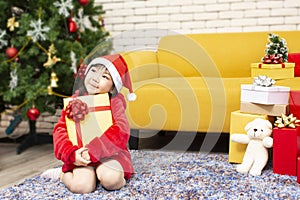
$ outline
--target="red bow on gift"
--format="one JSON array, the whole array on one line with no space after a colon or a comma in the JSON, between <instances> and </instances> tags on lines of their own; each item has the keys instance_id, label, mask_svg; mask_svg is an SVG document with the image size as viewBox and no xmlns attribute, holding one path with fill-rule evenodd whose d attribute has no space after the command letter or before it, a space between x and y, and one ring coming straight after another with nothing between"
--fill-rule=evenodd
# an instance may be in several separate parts
<instances>
[{"instance_id":1,"label":"red bow on gift","mask_svg":"<svg viewBox=\"0 0 300 200\"><path fill-rule=\"evenodd\" d=\"M279 54L274 54L270 55L265 55L263 58L263 63L266 64L279 64L283 63L283 59L281 55Z\"/></svg>"},{"instance_id":2,"label":"red bow on gift","mask_svg":"<svg viewBox=\"0 0 300 200\"><path fill-rule=\"evenodd\" d=\"M86 114L88 114L89 110L87 104L79 99L73 99L75 100L71 100L66 107L66 115L70 120L71 118L74 122L78 122L84 120Z\"/></svg>"}]
</instances>

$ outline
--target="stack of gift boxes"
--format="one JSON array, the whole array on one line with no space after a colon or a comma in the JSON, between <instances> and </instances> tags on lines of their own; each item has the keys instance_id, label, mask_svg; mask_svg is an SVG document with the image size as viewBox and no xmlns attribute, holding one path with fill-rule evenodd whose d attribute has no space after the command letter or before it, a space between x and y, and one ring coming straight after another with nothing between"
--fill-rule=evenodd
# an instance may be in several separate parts
<instances>
[{"instance_id":1,"label":"stack of gift boxes","mask_svg":"<svg viewBox=\"0 0 300 200\"><path fill-rule=\"evenodd\" d=\"M253 70L251 73L254 79L253 84L241 84L241 96L240 109L231 113L230 134L237 133L246 134L244 129L247 123L257 118L261 118L269 120L274 125L273 132L273 150L272 155L273 161L273 173L297 176L297 180L300 184L300 126L298 126L298 119L300 119L300 91L291 91L289 87L277 86L275 81L267 75L257 75L262 72L260 70L264 68L261 63L251 64ZM246 149L247 145L234 142L230 140L229 145L229 156L228 158L230 163L241 163ZM276 79L287 78L291 78L285 73L279 73L284 75L284 77L279 77L277 72ZM268 74L268 72L263 71L264 74ZM295 76L291 74L292 78ZM285 70L285 68L280 69Z\"/></svg>"}]
</instances>

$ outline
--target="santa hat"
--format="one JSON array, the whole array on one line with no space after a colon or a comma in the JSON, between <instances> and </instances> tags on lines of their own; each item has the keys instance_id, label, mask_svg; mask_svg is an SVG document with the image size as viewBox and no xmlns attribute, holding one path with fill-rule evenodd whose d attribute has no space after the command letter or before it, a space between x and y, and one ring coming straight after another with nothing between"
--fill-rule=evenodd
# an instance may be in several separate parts
<instances>
[{"instance_id":1,"label":"santa hat","mask_svg":"<svg viewBox=\"0 0 300 200\"><path fill-rule=\"evenodd\" d=\"M111 75L113 81L118 93L119 93L121 89L123 86L127 88L130 92L127 96L127 100L130 101L134 101L136 100L136 96L133 92L132 85L129 72L128 73L128 68L126 63L122 56L119 54L115 54L113 55L108 55L100 57L98 57L92 60L88 65L85 73L88 73L87 72L90 67L91 66L95 64L101 64L105 66L107 68Z\"/></svg>"}]
</instances>

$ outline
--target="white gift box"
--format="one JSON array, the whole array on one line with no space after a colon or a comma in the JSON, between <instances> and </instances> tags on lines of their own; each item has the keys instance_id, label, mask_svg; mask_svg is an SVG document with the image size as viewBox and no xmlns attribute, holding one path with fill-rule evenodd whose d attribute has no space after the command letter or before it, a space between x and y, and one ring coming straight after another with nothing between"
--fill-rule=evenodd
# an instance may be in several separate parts
<instances>
[{"instance_id":1,"label":"white gift box","mask_svg":"<svg viewBox=\"0 0 300 200\"><path fill-rule=\"evenodd\" d=\"M250 84L241 84L241 102L247 102L263 104L269 105L274 104L288 104L290 88L289 87L281 86L273 86L269 87L257 86Z\"/></svg>"}]
</instances>

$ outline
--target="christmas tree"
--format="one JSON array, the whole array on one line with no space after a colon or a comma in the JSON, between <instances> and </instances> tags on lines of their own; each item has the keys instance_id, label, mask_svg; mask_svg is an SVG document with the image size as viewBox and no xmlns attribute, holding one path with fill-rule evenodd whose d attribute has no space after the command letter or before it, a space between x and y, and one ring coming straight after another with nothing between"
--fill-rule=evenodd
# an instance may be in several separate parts
<instances>
[{"instance_id":1,"label":"christmas tree","mask_svg":"<svg viewBox=\"0 0 300 200\"><path fill-rule=\"evenodd\" d=\"M12 105L18 106L22 108L23 116L33 105L41 112L54 112L54 110L62 105L62 97L71 95L73 87L74 79L80 66L86 61L85 59L89 53L94 51L94 47L98 46L95 55L102 55L109 54L111 45L108 39L109 32L105 31L102 16L104 12L101 5L94 6L94 0L12 0L8 1L4 0L0 0L0 5L2 12L0 12L0 73L2 77L0 81L0 98L1 111Z\"/></svg>"},{"instance_id":2,"label":"christmas tree","mask_svg":"<svg viewBox=\"0 0 300 200\"><path fill-rule=\"evenodd\" d=\"M268 41L269 40L266 46L265 55L262 59L262 62L268 64L278 64L289 61L288 60L288 49L286 41L284 38L280 38L278 35L271 33L270 33L268 37Z\"/></svg>"}]
</instances>

